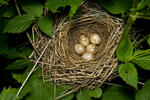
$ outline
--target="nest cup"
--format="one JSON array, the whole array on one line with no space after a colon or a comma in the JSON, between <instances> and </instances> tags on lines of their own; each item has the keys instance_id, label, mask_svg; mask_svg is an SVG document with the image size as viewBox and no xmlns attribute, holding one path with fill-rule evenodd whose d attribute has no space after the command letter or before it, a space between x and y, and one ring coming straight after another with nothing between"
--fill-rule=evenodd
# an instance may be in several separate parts
<instances>
[{"instance_id":1,"label":"nest cup","mask_svg":"<svg viewBox=\"0 0 150 100\"><path fill-rule=\"evenodd\" d=\"M35 53L35 59L38 59L39 55L40 54L41 54L45 46L48 45L41 59L41 62L42 74L45 81L49 81L54 82L57 84L66 84L76 86L91 88L95 87L96 85L100 85L100 86L106 81L111 79L115 77L116 73L115 70L118 63L117 59L115 58L114 53L116 49L121 38L122 33L124 25L123 20L118 18L110 15L102 9L99 5L95 4L90 4L86 3L82 5L81 6L72 20L70 23L67 19L63 19L59 24L55 25L52 38L51 39L43 34L39 33L39 37L37 41L35 42L36 48L38 53ZM99 34L101 41L100 45L97 46L98 48L93 60L88 62L83 61L81 55L77 54L74 49L74 45L78 43L79 43L79 38L81 35L85 35L87 37L94 33ZM48 43L50 40L49 45Z\"/></svg>"}]
</instances>

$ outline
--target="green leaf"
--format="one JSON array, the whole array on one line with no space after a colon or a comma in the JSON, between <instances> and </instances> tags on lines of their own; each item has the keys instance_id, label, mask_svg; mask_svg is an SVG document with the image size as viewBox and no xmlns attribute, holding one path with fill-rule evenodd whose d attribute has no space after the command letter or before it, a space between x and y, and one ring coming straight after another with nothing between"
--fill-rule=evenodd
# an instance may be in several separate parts
<instances>
[{"instance_id":1,"label":"green leaf","mask_svg":"<svg viewBox=\"0 0 150 100\"><path fill-rule=\"evenodd\" d=\"M150 0L141 0L137 6L137 10L143 9L144 8L150 4Z\"/></svg>"},{"instance_id":2,"label":"green leaf","mask_svg":"<svg viewBox=\"0 0 150 100\"><path fill-rule=\"evenodd\" d=\"M42 31L50 37L52 36L52 30L53 28L52 23L52 19L50 17L46 16L43 17L38 20L38 25L41 31Z\"/></svg>"},{"instance_id":3,"label":"green leaf","mask_svg":"<svg viewBox=\"0 0 150 100\"><path fill-rule=\"evenodd\" d=\"M24 100L53 100L53 95L54 95L53 93L54 89L52 84L46 83L48 84L44 84L42 78L38 77L41 73L41 71L39 67L35 72L33 72L31 76L28 80L24 87L19 96L21 96L21 97L26 95L26 99ZM20 79L19 76L20 75L19 73L17 79L19 82L23 82L30 71L32 67L33 66L29 66L27 70L20 76ZM25 94L29 93L28 94L28 95Z\"/></svg>"},{"instance_id":4,"label":"green leaf","mask_svg":"<svg viewBox=\"0 0 150 100\"><path fill-rule=\"evenodd\" d=\"M23 11L27 13L28 14L30 14L36 17L38 17L42 16L43 12L43 8L42 4L38 1L34 0L24 0L22 3L22 7Z\"/></svg>"},{"instance_id":5,"label":"green leaf","mask_svg":"<svg viewBox=\"0 0 150 100\"><path fill-rule=\"evenodd\" d=\"M32 91L30 92L29 96L27 96L26 100L54 100L54 85L50 83L44 84L42 78L36 77L40 74L39 73L41 74L41 72L38 68L34 74L34 76L33 74L27 84L29 87L27 88L31 88ZM70 87L66 86L59 85L58 87L57 85L56 92L56 96L58 96L63 92L65 91ZM63 100L71 100L73 98L74 94L72 93L60 99Z\"/></svg>"},{"instance_id":6,"label":"green leaf","mask_svg":"<svg viewBox=\"0 0 150 100\"><path fill-rule=\"evenodd\" d=\"M30 47L22 47L18 46L17 48L7 49L10 50L6 53L7 55L7 57L11 59L11 58L15 59L13 58L25 58L25 59L31 54L32 50Z\"/></svg>"},{"instance_id":7,"label":"green leaf","mask_svg":"<svg viewBox=\"0 0 150 100\"><path fill-rule=\"evenodd\" d=\"M116 51L117 58L121 61L123 62L127 62L132 56L133 52L133 46L131 42L129 37L128 36L124 36L121 41Z\"/></svg>"},{"instance_id":8,"label":"green leaf","mask_svg":"<svg viewBox=\"0 0 150 100\"><path fill-rule=\"evenodd\" d=\"M70 86L62 85L58 85L56 89L56 97L60 96L61 93L62 95L62 93L70 88ZM74 93L70 93L69 95L65 96L58 100L72 100L73 96L74 98Z\"/></svg>"},{"instance_id":9,"label":"green leaf","mask_svg":"<svg viewBox=\"0 0 150 100\"><path fill-rule=\"evenodd\" d=\"M138 77L137 69L135 67L132 63L129 63L125 64L121 64L119 68L119 74L122 79L128 84L132 86L137 89Z\"/></svg>"},{"instance_id":10,"label":"green leaf","mask_svg":"<svg viewBox=\"0 0 150 100\"><path fill-rule=\"evenodd\" d=\"M92 97L96 98L100 98L102 94L102 90L98 87L97 87L93 90L87 90L87 89L79 91L78 92L76 96L77 100L91 100Z\"/></svg>"},{"instance_id":11,"label":"green leaf","mask_svg":"<svg viewBox=\"0 0 150 100\"><path fill-rule=\"evenodd\" d=\"M25 79L29 73L31 69L33 66L33 65L34 64L30 63L25 71L26 72L21 72L17 73L13 72L11 73L14 79L17 80L18 83L23 83ZM31 86L27 84L27 86L26 84L19 95L20 98L22 98L28 94L30 94L28 93L32 91L30 87ZM31 75L31 77L32 77L32 76ZM30 81L30 78L29 79ZM28 83L28 82L27 81L27 83Z\"/></svg>"},{"instance_id":12,"label":"green leaf","mask_svg":"<svg viewBox=\"0 0 150 100\"><path fill-rule=\"evenodd\" d=\"M137 49L134 53L133 57L136 58L140 56L146 55L150 53L150 49L144 50L142 50L138 49L140 50Z\"/></svg>"},{"instance_id":13,"label":"green leaf","mask_svg":"<svg viewBox=\"0 0 150 100\"><path fill-rule=\"evenodd\" d=\"M14 62L10 64L6 67L6 70L17 70L22 69L26 67L27 67L28 63L29 65L30 63L31 62L25 59L20 59L18 60L17 60Z\"/></svg>"},{"instance_id":14,"label":"green leaf","mask_svg":"<svg viewBox=\"0 0 150 100\"><path fill-rule=\"evenodd\" d=\"M4 0L0 0L0 4L9 4Z\"/></svg>"},{"instance_id":15,"label":"green leaf","mask_svg":"<svg viewBox=\"0 0 150 100\"><path fill-rule=\"evenodd\" d=\"M148 45L150 46L150 36L147 40Z\"/></svg>"},{"instance_id":16,"label":"green leaf","mask_svg":"<svg viewBox=\"0 0 150 100\"><path fill-rule=\"evenodd\" d=\"M73 18L73 16L76 12L76 11L79 7L81 4L82 0L47 0L45 5L47 6L49 10L50 10L54 13L56 13L58 9L58 8L67 6L68 4L71 8L69 14L70 19L72 16Z\"/></svg>"},{"instance_id":17,"label":"green leaf","mask_svg":"<svg viewBox=\"0 0 150 100\"><path fill-rule=\"evenodd\" d=\"M24 58L25 59L31 54L32 50L31 48L27 46L21 46L23 45L20 46L19 44L18 46L11 48L13 47L9 47L4 50L1 54L4 54L2 55L10 59L20 58ZM7 45L7 42L5 42L5 45Z\"/></svg>"},{"instance_id":18,"label":"green leaf","mask_svg":"<svg viewBox=\"0 0 150 100\"><path fill-rule=\"evenodd\" d=\"M29 26L33 23L34 19L35 18L31 15L29 14L25 14L23 15L17 16L9 21L4 30L4 32L13 33L20 33L24 31L28 28L29 28Z\"/></svg>"},{"instance_id":19,"label":"green leaf","mask_svg":"<svg viewBox=\"0 0 150 100\"><path fill-rule=\"evenodd\" d=\"M149 8L145 8L138 11L136 12L136 15L138 16L137 18L144 18L145 19L147 17L148 18L150 16L150 9ZM140 16L140 17L139 16ZM145 17L145 18L144 17Z\"/></svg>"},{"instance_id":20,"label":"green leaf","mask_svg":"<svg viewBox=\"0 0 150 100\"><path fill-rule=\"evenodd\" d=\"M113 14L117 14L124 13L128 11L131 5L131 2L133 1L129 0L99 0L101 6L108 10L109 12Z\"/></svg>"},{"instance_id":21,"label":"green leaf","mask_svg":"<svg viewBox=\"0 0 150 100\"><path fill-rule=\"evenodd\" d=\"M3 31L5 27L8 23L8 21L11 19L8 19L0 18L0 33L3 33Z\"/></svg>"},{"instance_id":22,"label":"green leaf","mask_svg":"<svg viewBox=\"0 0 150 100\"><path fill-rule=\"evenodd\" d=\"M0 55L4 53L5 52L7 52L8 48L8 46L7 35L0 35Z\"/></svg>"},{"instance_id":23,"label":"green leaf","mask_svg":"<svg viewBox=\"0 0 150 100\"><path fill-rule=\"evenodd\" d=\"M26 99L24 100L54 100L54 85L50 83L45 84L44 82L43 84L43 79L41 77L37 77L41 74L41 71L39 67L35 72L34 71L32 75L29 79L21 92L19 96L22 97L26 95ZM19 83L23 83L23 82L33 66L32 64L30 65L29 65L25 72L20 74L21 73L12 73L14 79L16 79ZM62 85L58 85L60 86L57 86L56 91L56 96L58 96L63 92L67 90L69 87L70 89L70 87ZM73 98L74 94L72 93L60 99L61 100L71 100ZM28 95L25 94L29 93L28 94Z\"/></svg>"},{"instance_id":24,"label":"green leaf","mask_svg":"<svg viewBox=\"0 0 150 100\"><path fill-rule=\"evenodd\" d=\"M7 18L11 18L17 16L16 8L13 6L9 6L6 10L2 16Z\"/></svg>"},{"instance_id":25,"label":"green leaf","mask_svg":"<svg viewBox=\"0 0 150 100\"><path fill-rule=\"evenodd\" d=\"M146 70L150 70L150 55L147 55L147 56L136 58L131 61L133 62L142 68Z\"/></svg>"},{"instance_id":26,"label":"green leaf","mask_svg":"<svg viewBox=\"0 0 150 100\"><path fill-rule=\"evenodd\" d=\"M138 90L136 94L136 100L150 100L150 80L148 80L144 85L141 90Z\"/></svg>"},{"instance_id":27,"label":"green leaf","mask_svg":"<svg viewBox=\"0 0 150 100\"><path fill-rule=\"evenodd\" d=\"M18 83L23 83L23 82L27 76L33 66L33 65L34 64L30 63L25 71L20 73L16 73L12 72L12 75L15 80L17 80Z\"/></svg>"},{"instance_id":28,"label":"green leaf","mask_svg":"<svg viewBox=\"0 0 150 100\"><path fill-rule=\"evenodd\" d=\"M54 89L52 84L46 84L48 85L44 84L43 83L42 79L41 79L36 76L37 77L32 78L34 77L32 77L29 79L33 81L29 81L27 85L31 87L28 87L31 88L32 91L30 92L29 96L27 96L26 100L53 100L53 95ZM27 89L27 88L23 88L26 89Z\"/></svg>"},{"instance_id":29,"label":"green leaf","mask_svg":"<svg viewBox=\"0 0 150 100\"><path fill-rule=\"evenodd\" d=\"M17 91L18 90L14 88L10 88L6 89L4 88L0 94L0 100L19 100L19 99L16 95Z\"/></svg>"},{"instance_id":30,"label":"green leaf","mask_svg":"<svg viewBox=\"0 0 150 100\"><path fill-rule=\"evenodd\" d=\"M122 87L119 87L113 86L111 87L110 87L104 91L103 95L102 96L101 100L134 100L134 95L132 95L130 91L126 91L128 90Z\"/></svg>"}]
</instances>

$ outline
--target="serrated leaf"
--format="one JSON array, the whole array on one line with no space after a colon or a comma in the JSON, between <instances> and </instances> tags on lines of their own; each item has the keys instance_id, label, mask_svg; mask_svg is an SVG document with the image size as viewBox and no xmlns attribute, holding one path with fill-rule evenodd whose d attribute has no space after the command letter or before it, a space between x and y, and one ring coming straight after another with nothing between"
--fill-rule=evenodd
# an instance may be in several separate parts
<instances>
[{"instance_id":1,"label":"serrated leaf","mask_svg":"<svg viewBox=\"0 0 150 100\"><path fill-rule=\"evenodd\" d=\"M136 94L136 100L150 100L150 80L148 80L144 85L141 90L138 90Z\"/></svg>"},{"instance_id":2,"label":"serrated leaf","mask_svg":"<svg viewBox=\"0 0 150 100\"><path fill-rule=\"evenodd\" d=\"M52 27L53 29L52 23L52 19L50 17L46 16L43 17L38 20L38 25L41 31L42 31L50 37L52 36Z\"/></svg>"},{"instance_id":3,"label":"serrated leaf","mask_svg":"<svg viewBox=\"0 0 150 100\"><path fill-rule=\"evenodd\" d=\"M124 36L119 44L118 49L117 47L116 54L118 59L123 62L127 62L128 61L131 56L132 58L133 50L133 46L131 42L129 37L128 36Z\"/></svg>"},{"instance_id":4,"label":"serrated leaf","mask_svg":"<svg viewBox=\"0 0 150 100\"><path fill-rule=\"evenodd\" d=\"M39 67L35 72L33 72L32 76L29 78L26 84L21 92L19 96L22 97L26 95L26 99L24 100L54 100L54 85L50 83L45 84L44 82L43 84L43 79L41 77L37 77L41 74L41 71ZM22 74L12 73L14 79L16 79L19 83L23 83L23 82L33 66L34 65L29 65L26 71L23 73ZM56 96L58 96L63 92L67 90L70 87L66 86L59 85L58 87L57 85L56 92ZM72 93L68 95L58 100L71 100L73 98L74 94ZM29 93L28 94L28 95L25 94Z\"/></svg>"},{"instance_id":5,"label":"serrated leaf","mask_svg":"<svg viewBox=\"0 0 150 100\"><path fill-rule=\"evenodd\" d=\"M16 96L17 90L18 89L12 88L7 88L9 89L4 88L0 94L0 100L19 100L19 97Z\"/></svg>"},{"instance_id":6,"label":"serrated leaf","mask_svg":"<svg viewBox=\"0 0 150 100\"><path fill-rule=\"evenodd\" d=\"M35 72L33 72L31 76L28 80L24 87L19 95L20 97L21 95L21 97L26 95L26 96L25 100L53 100L53 95L54 95L53 93L54 89L52 84L44 84L42 78L39 77L39 76L41 73L41 71L39 67ZM33 66L29 66L27 70L20 76L20 79L19 76L20 75L19 73L17 79L19 82L23 82ZM25 94L29 93L28 94L28 95Z\"/></svg>"},{"instance_id":7,"label":"serrated leaf","mask_svg":"<svg viewBox=\"0 0 150 100\"><path fill-rule=\"evenodd\" d=\"M4 0L0 0L0 4L9 4Z\"/></svg>"},{"instance_id":8,"label":"serrated leaf","mask_svg":"<svg viewBox=\"0 0 150 100\"><path fill-rule=\"evenodd\" d=\"M143 9L144 8L150 4L150 0L142 0L138 3L137 8L137 10Z\"/></svg>"},{"instance_id":9,"label":"serrated leaf","mask_svg":"<svg viewBox=\"0 0 150 100\"><path fill-rule=\"evenodd\" d=\"M13 33L20 33L24 31L28 28L29 28L29 27L33 22L35 18L31 15L29 14L25 14L23 15L17 16L9 21L4 30L4 32Z\"/></svg>"},{"instance_id":10,"label":"serrated leaf","mask_svg":"<svg viewBox=\"0 0 150 100\"><path fill-rule=\"evenodd\" d=\"M92 97L96 98L100 98L100 97L102 94L102 90L98 87L97 87L93 90L84 90L78 91L78 92L76 96L77 100L91 100Z\"/></svg>"},{"instance_id":11,"label":"serrated leaf","mask_svg":"<svg viewBox=\"0 0 150 100\"><path fill-rule=\"evenodd\" d=\"M133 59L132 62L133 62L142 68L146 70L150 70L150 55L146 56Z\"/></svg>"},{"instance_id":12,"label":"serrated leaf","mask_svg":"<svg viewBox=\"0 0 150 100\"><path fill-rule=\"evenodd\" d=\"M23 11L27 13L27 14L31 14L36 17L38 17L42 16L43 12L43 8L42 4L38 1L34 0L30 1L32 0L24 0L22 3L22 7Z\"/></svg>"},{"instance_id":13,"label":"serrated leaf","mask_svg":"<svg viewBox=\"0 0 150 100\"><path fill-rule=\"evenodd\" d=\"M104 91L103 95L102 96L101 100L134 100L134 95L131 94L131 92L126 90L125 88L121 87L111 86L113 87L110 87Z\"/></svg>"},{"instance_id":14,"label":"serrated leaf","mask_svg":"<svg viewBox=\"0 0 150 100\"><path fill-rule=\"evenodd\" d=\"M150 36L147 40L148 45L150 46Z\"/></svg>"},{"instance_id":15,"label":"serrated leaf","mask_svg":"<svg viewBox=\"0 0 150 100\"><path fill-rule=\"evenodd\" d=\"M14 62L10 64L6 67L6 70L17 70L22 69L28 66L31 62L25 59L20 59L18 60L17 60Z\"/></svg>"},{"instance_id":16,"label":"serrated leaf","mask_svg":"<svg viewBox=\"0 0 150 100\"><path fill-rule=\"evenodd\" d=\"M54 85L50 83L44 84L42 78L37 77L41 72L38 68L38 71L34 73L33 77L32 75L28 83L27 84L32 91L31 91L29 96L27 96L26 100L54 100ZM56 96L59 96L62 92L66 91L66 89L70 88L66 86L59 85L56 89ZM71 100L73 98L74 94L72 93L60 99L61 100Z\"/></svg>"},{"instance_id":17,"label":"serrated leaf","mask_svg":"<svg viewBox=\"0 0 150 100\"><path fill-rule=\"evenodd\" d=\"M27 85L30 86L31 90L32 90L29 95L30 96L27 96L26 100L53 100L53 95L54 89L52 84L46 84L48 85L44 84L43 83L42 79L41 79L36 76L37 77L32 78L34 77L32 77L29 79L33 81L29 81ZM25 89L27 89L26 87Z\"/></svg>"},{"instance_id":18,"label":"serrated leaf","mask_svg":"<svg viewBox=\"0 0 150 100\"><path fill-rule=\"evenodd\" d=\"M56 13L58 8L68 6L68 4L71 8L69 14L70 18L74 15L76 11L81 4L82 0L47 0L45 5L47 6L49 10L50 10L54 13Z\"/></svg>"},{"instance_id":19,"label":"serrated leaf","mask_svg":"<svg viewBox=\"0 0 150 100\"><path fill-rule=\"evenodd\" d=\"M109 12L113 14L117 14L124 13L128 11L131 5L131 2L133 1L129 0L99 0L101 6L108 10Z\"/></svg>"},{"instance_id":20,"label":"serrated leaf","mask_svg":"<svg viewBox=\"0 0 150 100\"><path fill-rule=\"evenodd\" d=\"M119 74L122 79L128 84L132 86L137 89L138 77L137 69L135 67L132 63L129 63L125 64L121 64L119 68Z\"/></svg>"}]
</instances>

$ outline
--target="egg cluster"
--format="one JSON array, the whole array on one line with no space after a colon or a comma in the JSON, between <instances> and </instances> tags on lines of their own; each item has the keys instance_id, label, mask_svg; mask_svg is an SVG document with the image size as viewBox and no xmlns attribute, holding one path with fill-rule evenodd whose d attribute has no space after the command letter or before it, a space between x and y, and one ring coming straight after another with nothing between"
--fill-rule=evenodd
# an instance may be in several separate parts
<instances>
[{"instance_id":1,"label":"egg cluster","mask_svg":"<svg viewBox=\"0 0 150 100\"><path fill-rule=\"evenodd\" d=\"M86 35L81 35L79 38L79 43L74 45L74 49L77 54L82 55L82 58L85 62L93 60L95 52L96 53L98 49L97 45L98 46L100 44L101 40L100 41L100 36L98 34L94 33L95 34L90 34L90 36L88 37L84 36Z\"/></svg>"}]
</instances>

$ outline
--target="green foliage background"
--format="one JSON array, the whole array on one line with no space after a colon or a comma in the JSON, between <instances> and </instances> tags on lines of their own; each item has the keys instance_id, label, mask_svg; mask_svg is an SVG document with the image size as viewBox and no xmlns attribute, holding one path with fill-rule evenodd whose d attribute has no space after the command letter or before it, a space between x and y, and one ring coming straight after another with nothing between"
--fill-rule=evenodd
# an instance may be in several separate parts
<instances>
[{"instance_id":1,"label":"green foliage background","mask_svg":"<svg viewBox=\"0 0 150 100\"><path fill-rule=\"evenodd\" d=\"M0 0L0 64L0 100L52 100L56 99L54 96L54 85L51 83L43 83L40 66L33 73L18 96L16 96L17 92L32 68L33 67L32 58L29 57L32 52L33 48L28 39L26 35L27 34L32 37L32 27L36 24L42 32L51 38L54 21L55 16L63 17L64 16L69 16L70 22L76 11L84 1L80 0ZM150 8L150 0L95 0L91 2L96 2L112 15L125 19L126 25L123 34L122 39L116 51L116 56L120 62L120 64L118 67L118 72L120 76L116 79L112 81L109 85L105 85L101 88L97 86L94 90L83 89L79 89L79 90L59 99L62 100L124 100L150 100L150 73L149 75L150 67L150 32L149 27L141 27L146 24L150 25ZM132 31L136 27L140 28L143 31L136 31L141 37L134 43L136 41L131 40ZM71 87L64 85L59 85L56 89L56 97L61 96L59 95ZM67 8L68 5L71 8Z\"/></svg>"}]
</instances>

